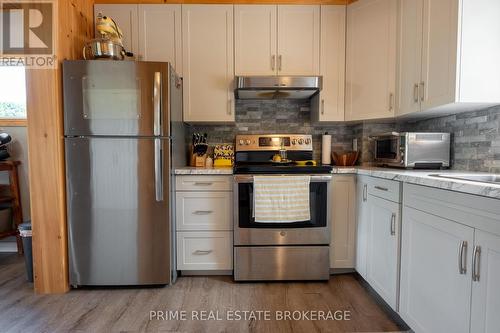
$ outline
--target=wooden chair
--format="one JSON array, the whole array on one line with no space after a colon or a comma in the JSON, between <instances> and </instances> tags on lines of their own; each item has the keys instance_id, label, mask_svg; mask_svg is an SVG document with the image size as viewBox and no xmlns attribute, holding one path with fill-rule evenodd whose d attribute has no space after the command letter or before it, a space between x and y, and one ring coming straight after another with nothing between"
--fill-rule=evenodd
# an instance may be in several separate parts
<instances>
[{"instance_id":1,"label":"wooden chair","mask_svg":"<svg viewBox=\"0 0 500 333\"><path fill-rule=\"evenodd\" d=\"M0 185L0 203L9 203L12 211L13 229L1 232L0 233L0 239L12 236L16 236L18 254L23 254L23 245L18 230L18 225L23 222L21 202L20 198L19 181L17 166L20 165L19 161L0 161L0 172L5 171L9 173L9 184L5 185ZM7 192L9 194L3 194Z\"/></svg>"}]
</instances>

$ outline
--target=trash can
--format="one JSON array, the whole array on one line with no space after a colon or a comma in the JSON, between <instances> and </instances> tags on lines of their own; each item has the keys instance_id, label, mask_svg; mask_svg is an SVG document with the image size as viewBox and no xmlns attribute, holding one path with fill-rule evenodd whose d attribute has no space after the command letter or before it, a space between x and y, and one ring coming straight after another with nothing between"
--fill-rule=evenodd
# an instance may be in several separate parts
<instances>
[{"instance_id":1,"label":"trash can","mask_svg":"<svg viewBox=\"0 0 500 333\"><path fill-rule=\"evenodd\" d=\"M27 275L27 279L30 283L34 281L33 276L33 271L32 248L32 233L31 222L26 222L28 223L23 223L18 226L18 229L22 240L24 252L25 263Z\"/></svg>"}]
</instances>

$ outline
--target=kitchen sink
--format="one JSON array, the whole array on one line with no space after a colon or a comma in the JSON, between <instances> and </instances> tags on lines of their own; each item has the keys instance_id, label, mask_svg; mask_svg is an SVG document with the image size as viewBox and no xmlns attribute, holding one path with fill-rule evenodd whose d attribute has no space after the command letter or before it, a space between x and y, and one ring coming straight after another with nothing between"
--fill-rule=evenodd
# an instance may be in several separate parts
<instances>
[{"instance_id":1,"label":"kitchen sink","mask_svg":"<svg viewBox=\"0 0 500 333\"><path fill-rule=\"evenodd\" d=\"M485 183L499 184L500 186L500 175L494 174L489 175L467 174L432 174L428 176L435 177L453 179L478 182Z\"/></svg>"}]
</instances>

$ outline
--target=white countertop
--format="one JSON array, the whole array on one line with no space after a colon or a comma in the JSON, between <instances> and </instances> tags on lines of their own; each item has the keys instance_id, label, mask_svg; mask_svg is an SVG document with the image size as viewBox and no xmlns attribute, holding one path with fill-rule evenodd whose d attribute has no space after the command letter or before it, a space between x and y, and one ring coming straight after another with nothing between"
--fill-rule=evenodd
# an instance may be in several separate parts
<instances>
[{"instance_id":1,"label":"white countertop","mask_svg":"<svg viewBox=\"0 0 500 333\"><path fill-rule=\"evenodd\" d=\"M174 174L179 175L232 175L233 173L233 169L229 167L221 168L207 168L187 167L182 167L178 168L174 168Z\"/></svg>"},{"instance_id":2,"label":"white countertop","mask_svg":"<svg viewBox=\"0 0 500 333\"><path fill-rule=\"evenodd\" d=\"M333 174L358 174L387 179L453 191L493 198L500 199L500 185L485 183L468 181L464 181L456 179L436 178L429 175L436 174L485 174L485 173L443 170L410 170L373 167L358 166L354 167L333 167ZM176 175L231 175L233 172L232 168L205 168L183 167L174 169Z\"/></svg>"},{"instance_id":3,"label":"white countertop","mask_svg":"<svg viewBox=\"0 0 500 333\"><path fill-rule=\"evenodd\" d=\"M413 170L367 167L351 167L349 168L334 168L334 173L353 173L398 181L453 191L500 199L500 185L485 183L433 177L429 175L438 174L444 175L463 174L488 174L476 172L441 170Z\"/></svg>"}]
</instances>

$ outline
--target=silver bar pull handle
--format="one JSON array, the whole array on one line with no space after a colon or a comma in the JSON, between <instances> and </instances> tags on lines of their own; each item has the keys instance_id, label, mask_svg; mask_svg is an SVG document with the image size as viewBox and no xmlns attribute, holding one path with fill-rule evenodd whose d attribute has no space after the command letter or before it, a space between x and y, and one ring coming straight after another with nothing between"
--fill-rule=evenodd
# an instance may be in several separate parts
<instances>
[{"instance_id":1,"label":"silver bar pull handle","mask_svg":"<svg viewBox=\"0 0 500 333\"><path fill-rule=\"evenodd\" d=\"M472 264L472 270L473 268L472 276L472 280L475 281L480 281L480 268L481 250L481 246L475 246L474 248L474 252Z\"/></svg>"},{"instance_id":2,"label":"silver bar pull handle","mask_svg":"<svg viewBox=\"0 0 500 333\"><path fill-rule=\"evenodd\" d=\"M276 61L276 55L272 55L271 58L271 67L272 71L275 71Z\"/></svg>"},{"instance_id":3,"label":"silver bar pull handle","mask_svg":"<svg viewBox=\"0 0 500 333\"><path fill-rule=\"evenodd\" d=\"M391 236L395 236L396 234L396 215L394 212L391 216L390 231Z\"/></svg>"},{"instance_id":4,"label":"silver bar pull handle","mask_svg":"<svg viewBox=\"0 0 500 333\"><path fill-rule=\"evenodd\" d=\"M163 201L163 158L162 139L154 139L154 162L155 184L155 197L157 202Z\"/></svg>"},{"instance_id":5,"label":"silver bar pull handle","mask_svg":"<svg viewBox=\"0 0 500 333\"><path fill-rule=\"evenodd\" d=\"M211 214L214 212L211 210L196 210L198 211L194 211L193 214L198 215L206 215Z\"/></svg>"},{"instance_id":6,"label":"silver bar pull handle","mask_svg":"<svg viewBox=\"0 0 500 333\"><path fill-rule=\"evenodd\" d=\"M363 202L366 202L367 200L367 184L364 184L363 189Z\"/></svg>"},{"instance_id":7,"label":"silver bar pull handle","mask_svg":"<svg viewBox=\"0 0 500 333\"><path fill-rule=\"evenodd\" d=\"M162 135L161 122L161 107L162 93L161 80L162 82L161 72L154 72L153 99L153 118L154 122L153 127L153 132L156 137Z\"/></svg>"},{"instance_id":8,"label":"silver bar pull handle","mask_svg":"<svg viewBox=\"0 0 500 333\"><path fill-rule=\"evenodd\" d=\"M388 188L383 187L379 186L374 186L375 189L383 191L388 191Z\"/></svg>"},{"instance_id":9,"label":"silver bar pull handle","mask_svg":"<svg viewBox=\"0 0 500 333\"><path fill-rule=\"evenodd\" d=\"M419 85L417 82L414 86L414 102L417 103L419 102Z\"/></svg>"},{"instance_id":10,"label":"silver bar pull handle","mask_svg":"<svg viewBox=\"0 0 500 333\"><path fill-rule=\"evenodd\" d=\"M213 252L213 250L197 250L192 253L195 255L207 255Z\"/></svg>"},{"instance_id":11,"label":"silver bar pull handle","mask_svg":"<svg viewBox=\"0 0 500 333\"><path fill-rule=\"evenodd\" d=\"M423 102L425 99L425 83L423 80L420 84L420 100Z\"/></svg>"},{"instance_id":12,"label":"silver bar pull handle","mask_svg":"<svg viewBox=\"0 0 500 333\"><path fill-rule=\"evenodd\" d=\"M209 186L213 185L213 182L195 182L194 185L197 186Z\"/></svg>"},{"instance_id":13,"label":"silver bar pull handle","mask_svg":"<svg viewBox=\"0 0 500 333\"><path fill-rule=\"evenodd\" d=\"M281 71L282 69L282 55L278 55L278 71Z\"/></svg>"},{"instance_id":14,"label":"silver bar pull handle","mask_svg":"<svg viewBox=\"0 0 500 333\"><path fill-rule=\"evenodd\" d=\"M459 245L459 253L458 260L459 274L465 275L467 270L466 267L466 259L467 245L467 241L461 241Z\"/></svg>"}]
</instances>

